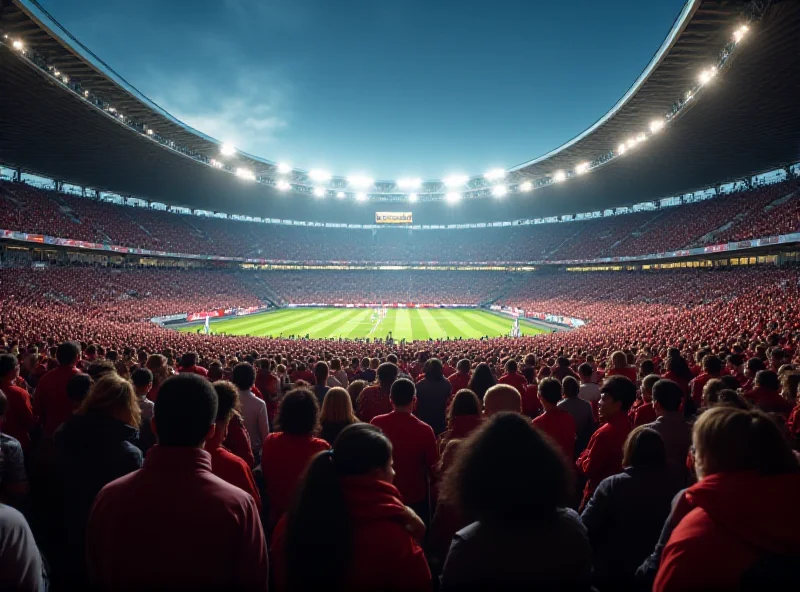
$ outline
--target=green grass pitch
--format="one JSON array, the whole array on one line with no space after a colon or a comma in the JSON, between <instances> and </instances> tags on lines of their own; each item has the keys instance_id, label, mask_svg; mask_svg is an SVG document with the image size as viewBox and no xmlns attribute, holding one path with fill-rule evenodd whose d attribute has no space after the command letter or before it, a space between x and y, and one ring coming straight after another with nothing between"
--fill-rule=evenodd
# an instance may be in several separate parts
<instances>
[{"instance_id":1,"label":"green grass pitch","mask_svg":"<svg viewBox=\"0 0 800 592\"><path fill-rule=\"evenodd\" d=\"M419 340L455 338L476 339L484 336L495 337L509 335L513 320L476 309L388 309L386 317L376 324L371 320L375 313L373 309L307 308L294 308L242 317L209 321L211 332L238 335L285 337L293 336L317 338L386 338L390 332L395 340ZM547 331L521 320L522 335L536 335ZM202 329L202 322L178 329L182 331L195 332Z\"/></svg>"}]
</instances>

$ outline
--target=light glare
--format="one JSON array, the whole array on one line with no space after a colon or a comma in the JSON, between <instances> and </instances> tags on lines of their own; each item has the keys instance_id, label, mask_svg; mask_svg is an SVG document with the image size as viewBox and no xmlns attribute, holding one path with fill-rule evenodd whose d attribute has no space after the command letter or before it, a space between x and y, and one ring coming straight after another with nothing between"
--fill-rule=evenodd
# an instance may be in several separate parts
<instances>
[{"instance_id":1,"label":"light glare","mask_svg":"<svg viewBox=\"0 0 800 592\"><path fill-rule=\"evenodd\" d=\"M526 181L519 185L520 190L524 192L528 192L532 190L533 186L531 182L530 181Z\"/></svg>"},{"instance_id":2,"label":"light glare","mask_svg":"<svg viewBox=\"0 0 800 592\"><path fill-rule=\"evenodd\" d=\"M359 193L356 193L355 197L357 201L362 202L367 200L367 196L366 193L362 192L357 192Z\"/></svg>"},{"instance_id":3,"label":"light glare","mask_svg":"<svg viewBox=\"0 0 800 592\"><path fill-rule=\"evenodd\" d=\"M506 174L505 170L501 168L492 169L485 173L484 178L490 181L500 180L504 178Z\"/></svg>"},{"instance_id":4,"label":"light glare","mask_svg":"<svg viewBox=\"0 0 800 592\"><path fill-rule=\"evenodd\" d=\"M326 195L326 191L324 188L320 187L315 187L313 191L314 195L318 197L323 197Z\"/></svg>"},{"instance_id":5,"label":"light glare","mask_svg":"<svg viewBox=\"0 0 800 592\"><path fill-rule=\"evenodd\" d=\"M319 169L315 169L310 171L309 176L312 180L320 182L328 182L331 178L331 174L324 170Z\"/></svg>"},{"instance_id":6,"label":"light glare","mask_svg":"<svg viewBox=\"0 0 800 592\"><path fill-rule=\"evenodd\" d=\"M236 153L236 149L233 145L226 143L221 145L220 152L223 156L230 156L235 154Z\"/></svg>"},{"instance_id":7,"label":"light glare","mask_svg":"<svg viewBox=\"0 0 800 592\"><path fill-rule=\"evenodd\" d=\"M467 183L470 178L466 175L451 175L443 179L445 186L450 187L460 187Z\"/></svg>"},{"instance_id":8,"label":"light glare","mask_svg":"<svg viewBox=\"0 0 800 592\"><path fill-rule=\"evenodd\" d=\"M749 29L748 25L743 25L738 29L734 32L733 37L736 43L740 42L743 37L745 36Z\"/></svg>"},{"instance_id":9,"label":"light glare","mask_svg":"<svg viewBox=\"0 0 800 592\"><path fill-rule=\"evenodd\" d=\"M717 71L716 67L712 67L705 70L700 73L699 78L701 84L706 84L716 75Z\"/></svg>"},{"instance_id":10,"label":"light glare","mask_svg":"<svg viewBox=\"0 0 800 592\"><path fill-rule=\"evenodd\" d=\"M576 170L577 174L583 174L587 172L589 168L590 164L588 162L585 162L581 163L576 166Z\"/></svg>"},{"instance_id":11,"label":"light glare","mask_svg":"<svg viewBox=\"0 0 800 592\"><path fill-rule=\"evenodd\" d=\"M290 189L291 187L290 183L284 180L280 180L282 181L278 181L277 185L276 185L278 189L282 191L286 191Z\"/></svg>"},{"instance_id":12,"label":"light glare","mask_svg":"<svg viewBox=\"0 0 800 592\"><path fill-rule=\"evenodd\" d=\"M508 191L506 186L504 185L497 185L492 188L492 195L496 197L504 197L507 193Z\"/></svg>"},{"instance_id":13,"label":"light glare","mask_svg":"<svg viewBox=\"0 0 800 592\"><path fill-rule=\"evenodd\" d=\"M557 171L553 176L553 181L557 183L562 182L567 179L566 178L566 173L563 171Z\"/></svg>"},{"instance_id":14,"label":"light glare","mask_svg":"<svg viewBox=\"0 0 800 592\"><path fill-rule=\"evenodd\" d=\"M19 40L14 40L12 44L12 45L15 50L22 51L24 48L24 44Z\"/></svg>"},{"instance_id":15,"label":"light glare","mask_svg":"<svg viewBox=\"0 0 800 592\"><path fill-rule=\"evenodd\" d=\"M416 203L418 200L418 195L415 193L411 193L410 195L409 193L408 199L410 203Z\"/></svg>"},{"instance_id":16,"label":"light glare","mask_svg":"<svg viewBox=\"0 0 800 592\"><path fill-rule=\"evenodd\" d=\"M625 143L621 143L618 147L618 150L617 150L619 154L623 154L626 152L627 148Z\"/></svg>"},{"instance_id":17,"label":"light glare","mask_svg":"<svg viewBox=\"0 0 800 592\"><path fill-rule=\"evenodd\" d=\"M252 181L256 179L255 174L248 169L240 167L236 169L236 176L244 179Z\"/></svg>"},{"instance_id":18,"label":"light glare","mask_svg":"<svg viewBox=\"0 0 800 592\"><path fill-rule=\"evenodd\" d=\"M657 119L650 122L650 131L653 133L657 133L663 128L665 124L663 119Z\"/></svg>"},{"instance_id":19,"label":"light glare","mask_svg":"<svg viewBox=\"0 0 800 592\"><path fill-rule=\"evenodd\" d=\"M422 184L422 179L418 178L402 178L397 181L397 185L400 189L413 190L418 189Z\"/></svg>"},{"instance_id":20,"label":"light glare","mask_svg":"<svg viewBox=\"0 0 800 592\"><path fill-rule=\"evenodd\" d=\"M346 197L346 194L342 191L340 191L336 193L337 198L341 199Z\"/></svg>"},{"instance_id":21,"label":"light glare","mask_svg":"<svg viewBox=\"0 0 800 592\"><path fill-rule=\"evenodd\" d=\"M455 203L461 200L461 194L458 192L448 192L445 196L446 201L449 203Z\"/></svg>"},{"instance_id":22,"label":"light glare","mask_svg":"<svg viewBox=\"0 0 800 592\"><path fill-rule=\"evenodd\" d=\"M368 188L374 185L374 180L368 176L358 175L353 175L347 177L348 184L354 187L359 188Z\"/></svg>"},{"instance_id":23,"label":"light glare","mask_svg":"<svg viewBox=\"0 0 800 592\"><path fill-rule=\"evenodd\" d=\"M277 166L277 170L279 174L287 174L291 172L293 168L289 165L285 163L279 163Z\"/></svg>"}]
</instances>

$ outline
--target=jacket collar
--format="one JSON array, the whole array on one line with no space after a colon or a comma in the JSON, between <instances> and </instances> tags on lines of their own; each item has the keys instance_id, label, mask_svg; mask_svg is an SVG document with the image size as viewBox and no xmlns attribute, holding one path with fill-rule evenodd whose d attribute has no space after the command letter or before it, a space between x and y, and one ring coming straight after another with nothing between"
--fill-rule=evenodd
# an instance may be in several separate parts
<instances>
[{"instance_id":1,"label":"jacket collar","mask_svg":"<svg viewBox=\"0 0 800 592\"><path fill-rule=\"evenodd\" d=\"M205 450L192 447L179 447L155 445L148 451L144 463L143 468L147 470L154 470L160 472L211 472L212 466L211 455Z\"/></svg>"}]
</instances>

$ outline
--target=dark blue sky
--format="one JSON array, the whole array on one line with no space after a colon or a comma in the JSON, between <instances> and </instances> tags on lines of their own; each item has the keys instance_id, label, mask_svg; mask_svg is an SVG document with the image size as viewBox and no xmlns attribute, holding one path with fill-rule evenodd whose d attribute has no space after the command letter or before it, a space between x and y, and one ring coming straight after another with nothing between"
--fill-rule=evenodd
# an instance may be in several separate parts
<instances>
[{"instance_id":1,"label":"dark blue sky","mask_svg":"<svg viewBox=\"0 0 800 592\"><path fill-rule=\"evenodd\" d=\"M613 106L652 58L682 7L685 0L548 1L354 0L78 0L40 0L41 4L72 33L136 87L179 118L206 133L260 156L304 168L326 168L336 174L365 173L381 179L412 175L436 179L452 172L479 173L493 167L510 167L547 152L584 130Z\"/></svg>"}]
</instances>

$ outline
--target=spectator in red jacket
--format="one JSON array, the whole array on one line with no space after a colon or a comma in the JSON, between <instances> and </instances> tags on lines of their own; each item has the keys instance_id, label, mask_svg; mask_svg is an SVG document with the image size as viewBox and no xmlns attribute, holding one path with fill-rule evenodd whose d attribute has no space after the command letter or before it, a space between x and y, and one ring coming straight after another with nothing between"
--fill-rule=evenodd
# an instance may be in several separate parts
<instances>
[{"instance_id":1,"label":"spectator in red jacket","mask_svg":"<svg viewBox=\"0 0 800 592\"><path fill-rule=\"evenodd\" d=\"M314 436L319 427L318 423L319 407L316 397L311 391L304 389L294 389L285 395L280 404L276 421L278 432L268 435L264 441L262 452L262 467L270 510L270 525L274 526L289 506L301 477L311 459L316 453L330 449L329 444L323 440Z\"/></svg>"},{"instance_id":2,"label":"spectator in red jacket","mask_svg":"<svg viewBox=\"0 0 800 592\"><path fill-rule=\"evenodd\" d=\"M36 418L33 412L30 396L26 390L15 384L19 374L20 367L16 356L9 354L2 354L0 358L0 388L7 398L7 405L3 430L8 435L18 440L23 449L26 449L30 441L29 431L33 428L36 422Z\"/></svg>"},{"instance_id":3,"label":"spectator in red jacket","mask_svg":"<svg viewBox=\"0 0 800 592\"><path fill-rule=\"evenodd\" d=\"M544 408L544 413L533 420L533 426L540 430L553 440L564 453L566 458L571 462L573 458L576 436L576 427L572 416L566 411L559 409L558 404L562 397L562 385L560 381L553 377L543 379L539 384L538 395Z\"/></svg>"},{"instance_id":4,"label":"spectator in red jacket","mask_svg":"<svg viewBox=\"0 0 800 592\"><path fill-rule=\"evenodd\" d=\"M783 416L787 419L793 408L792 403L780 395L781 384L777 373L771 370L761 370L756 374L754 382L754 388L745 394L745 397L758 408L767 413L775 413Z\"/></svg>"},{"instance_id":5,"label":"spectator in red jacket","mask_svg":"<svg viewBox=\"0 0 800 592\"><path fill-rule=\"evenodd\" d=\"M606 378L618 375L626 377L635 384L637 380L637 371L635 366L628 366L628 356L622 351L615 351L610 358L610 366L606 373Z\"/></svg>"},{"instance_id":6,"label":"spectator in red jacket","mask_svg":"<svg viewBox=\"0 0 800 592\"><path fill-rule=\"evenodd\" d=\"M228 429L228 425L235 409L238 404L238 391L232 383L225 381L218 381L213 384L218 400L218 409L216 419L214 436L205 442L205 450L211 455L212 467L212 473L229 483L238 487L252 496L260 513L261 511L261 498L254 479L253 473L245 461L228 450L223 445Z\"/></svg>"},{"instance_id":7,"label":"spectator in red jacket","mask_svg":"<svg viewBox=\"0 0 800 592\"><path fill-rule=\"evenodd\" d=\"M300 485L294 506L279 522L273 536L272 551L278 592L322 590L346 591L385 590L428 592L431 588L431 574L419 542L424 534L424 526L418 516L402 502L400 494L393 485L392 446L388 438L375 426L361 423L349 426L341 432L333 451L319 453L312 461Z\"/></svg>"},{"instance_id":8,"label":"spectator in red jacket","mask_svg":"<svg viewBox=\"0 0 800 592\"><path fill-rule=\"evenodd\" d=\"M377 370L377 378L378 384L366 387L360 393L357 400L358 416L364 422L371 422L373 418L379 415L390 413L392 410L392 404L390 396L390 388L397 378L399 371L397 365L387 362L380 365Z\"/></svg>"},{"instance_id":9,"label":"spectator in red jacket","mask_svg":"<svg viewBox=\"0 0 800 592\"><path fill-rule=\"evenodd\" d=\"M391 413L375 417L371 423L381 429L392 443L396 486L405 504L412 508L427 524L430 519L430 485L433 481L439 454L433 429L412 414L416 389L414 383L406 379L399 379L391 386L391 398L394 409Z\"/></svg>"},{"instance_id":10,"label":"spectator in red jacket","mask_svg":"<svg viewBox=\"0 0 800 592\"><path fill-rule=\"evenodd\" d=\"M656 382L662 378L656 374L649 374L642 379L641 390L641 404L630 412L630 416L632 427L636 427L654 422L657 416L653 403L653 394L652 390Z\"/></svg>"},{"instance_id":11,"label":"spectator in red jacket","mask_svg":"<svg viewBox=\"0 0 800 592\"><path fill-rule=\"evenodd\" d=\"M703 388L708 381L714 378L720 378L723 367L723 362L719 357L711 355L707 355L702 359L703 372L690 382L690 386L691 398L696 408L699 408L702 404L702 396Z\"/></svg>"},{"instance_id":12,"label":"spectator in red jacket","mask_svg":"<svg viewBox=\"0 0 800 592\"><path fill-rule=\"evenodd\" d=\"M148 452L143 468L105 486L98 496L89 519L87 543L87 558L92 583L100 589L210 589L268 590L267 550L257 508L251 495L212 474L211 456L202 447L214 435L217 410L217 396L210 382L189 372L162 383L155 409L154 426L159 443ZM147 559L131 567L131 558L140 556L144 548L148 550ZM141 512L132 510L141 506L143 500L151 500L144 520Z\"/></svg>"},{"instance_id":13,"label":"spectator in red jacket","mask_svg":"<svg viewBox=\"0 0 800 592\"><path fill-rule=\"evenodd\" d=\"M80 355L80 345L74 342L64 342L57 347L56 358L58 362L58 367L45 374L40 380L34 393L33 412L39 419L44 437L50 438L58 427L71 416L78 406L68 398L66 390L67 383L72 376L81 372L76 368Z\"/></svg>"},{"instance_id":14,"label":"spectator in red jacket","mask_svg":"<svg viewBox=\"0 0 800 592\"><path fill-rule=\"evenodd\" d=\"M630 431L630 426L627 414L635 399L636 393L635 384L624 376L612 376L605 380L601 388L601 395L598 405L600 421L605 422L592 436L587 447L576 462L577 468L586 479L581 509L585 506L599 483L607 477L621 472L622 468L623 445Z\"/></svg>"},{"instance_id":15,"label":"spectator in red jacket","mask_svg":"<svg viewBox=\"0 0 800 592\"><path fill-rule=\"evenodd\" d=\"M198 358L197 353L193 352L186 352L181 358L178 370L179 373L193 373L204 377L208 377L208 370L205 368L197 364Z\"/></svg>"},{"instance_id":16,"label":"spectator in red jacket","mask_svg":"<svg viewBox=\"0 0 800 592\"><path fill-rule=\"evenodd\" d=\"M528 386L528 382L524 376L518 372L518 366L516 360L510 358L505 365L505 373L496 381L500 384L506 384L512 386L517 389L518 392L523 393Z\"/></svg>"},{"instance_id":17,"label":"spectator in red jacket","mask_svg":"<svg viewBox=\"0 0 800 592\"><path fill-rule=\"evenodd\" d=\"M457 372L447 377L447 378L451 385L453 396L462 389L466 389L469 383L471 376L471 362L467 359L462 359L458 361L456 368Z\"/></svg>"},{"instance_id":18,"label":"spectator in red jacket","mask_svg":"<svg viewBox=\"0 0 800 592\"><path fill-rule=\"evenodd\" d=\"M800 584L800 506L796 503L800 496L800 465L772 419L760 411L748 411L721 406L704 412L695 425L693 434L695 465L700 482L685 491L678 506L683 510L664 550L653 590L659 592L678 590L741 589L784 590L797 589Z\"/></svg>"}]
</instances>

